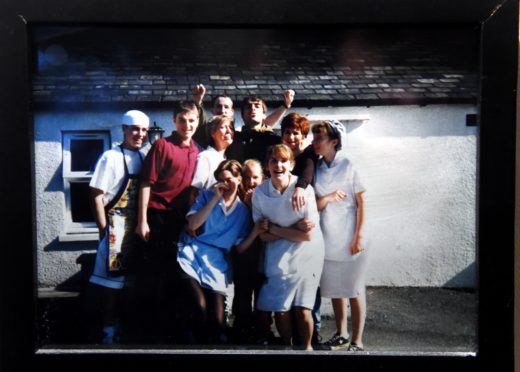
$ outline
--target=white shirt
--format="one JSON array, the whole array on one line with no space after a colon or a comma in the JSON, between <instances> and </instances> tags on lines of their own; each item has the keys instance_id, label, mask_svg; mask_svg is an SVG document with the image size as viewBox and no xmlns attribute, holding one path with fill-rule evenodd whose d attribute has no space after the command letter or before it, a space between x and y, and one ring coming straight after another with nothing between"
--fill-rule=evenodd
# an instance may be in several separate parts
<instances>
[{"instance_id":1,"label":"white shirt","mask_svg":"<svg viewBox=\"0 0 520 372\"><path fill-rule=\"evenodd\" d=\"M221 162L226 159L224 153L220 153L210 145L204 151L200 152L197 158L197 163L196 168L191 185L199 189L206 189L210 187L217 182L213 173Z\"/></svg>"},{"instance_id":2,"label":"white shirt","mask_svg":"<svg viewBox=\"0 0 520 372\"><path fill-rule=\"evenodd\" d=\"M97 162L94 174L88 186L104 191L103 202L105 206L112 200L122 186L125 174L124 165L125 158L128 167L129 175L137 175L141 173L142 160L145 156L138 151L133 151L128 149L124 149L124 158L120 147L118 146L103 153Z\"/></svg>"}]
</instances>

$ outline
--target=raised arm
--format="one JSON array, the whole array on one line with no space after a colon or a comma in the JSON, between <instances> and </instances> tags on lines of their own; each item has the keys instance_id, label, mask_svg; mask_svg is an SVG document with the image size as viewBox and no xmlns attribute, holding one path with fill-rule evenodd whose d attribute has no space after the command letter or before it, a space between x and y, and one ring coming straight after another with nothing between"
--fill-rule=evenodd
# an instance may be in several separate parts
<instances>
[{"instance_id":1,"label":"raised arm","mask_svg":"<svg viewBox=\"0 0 520 372\"><path fill-rule=\"evenodd\" d=\"M214 193L211 199L200 209L187 217L188 224L187 225L188 230L194 231L196 230L205 223L214 207L217 205L222 196L223 192L226 188L225 184L219 182L212 186Z\"/></svg>"},{"instance_id":2,"label":"raised arm","mask_svg":"<svg viewBox=\"0 0 520 372\"><path fill-rule=\"evenodd\" d=\"M192 100L198 104L200 106L202 106L203 99L205 95L206 91L206 89L204 85L202 84L198 84L197 86L193 88L192 93Z\"/></svg>"},{"instance_id":3,"label":"raised arm","mask_svg":"<svg viewBox=\"0 0 520 372\"><path fill-rule=\"evenodd\" d=\"M289 89L283 92L284 103L274 111L264 120L264 124L269 127L273 127L282 118L285 113L291 106L294 100L295 92L294 90Z\"/></svg>"}]
</instances>

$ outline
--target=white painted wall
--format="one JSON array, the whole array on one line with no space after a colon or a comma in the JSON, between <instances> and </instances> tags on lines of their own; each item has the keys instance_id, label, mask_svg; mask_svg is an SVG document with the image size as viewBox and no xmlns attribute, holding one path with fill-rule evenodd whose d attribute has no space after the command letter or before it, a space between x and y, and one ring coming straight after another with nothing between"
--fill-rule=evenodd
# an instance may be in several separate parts
<instances>
[{"instance_id":1,"label":"white painted wall","mask_svg":"<svg viewBox=\"0 0 520 372\"><path fill-rule=\"evenodd\" d=\"M382 106L366 108L316 108L311 111L304 108L293 108L300 113L316 115L369 116L368 121L348 125L348 140L345 148L358 170L366 187L366 235L370 258L367 279L367 285L388 286L428 286L475 287L476 155L476 128L465 126L465 114L476 113L476 107L471 105L433 105L429 106ZM81 268L78 257L95 254L96 242L59 242L58 237L63 231L63 213L65 204L61 174L61 130L110 129L113 144L121 142L120 112L76 112L70 113L40 112L35 114L34 128L35 138L34 159L35 217L38 287L53 287L75 276ZM170 111L147 110L148 115L169 133L173 129Z\"/></svg>"}]
</instances>

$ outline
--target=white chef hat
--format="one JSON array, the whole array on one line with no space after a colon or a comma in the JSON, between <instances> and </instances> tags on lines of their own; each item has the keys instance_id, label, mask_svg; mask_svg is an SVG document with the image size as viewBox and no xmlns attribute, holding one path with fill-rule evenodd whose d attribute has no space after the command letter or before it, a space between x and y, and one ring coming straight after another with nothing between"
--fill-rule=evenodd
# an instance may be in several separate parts
<instances>
[{"instance_id":1,"label":"white chef hat","mask_svg":"<svg viewBox=\"0 0 520 372\"><path fill-rule=\"evenodd\" d=\"M138 110L131 110L122 115L121 123L124 125L134 125L143 127L148 128L150 123L150 120L148 116L142 112Z\"/></svg>"}]
</instances>

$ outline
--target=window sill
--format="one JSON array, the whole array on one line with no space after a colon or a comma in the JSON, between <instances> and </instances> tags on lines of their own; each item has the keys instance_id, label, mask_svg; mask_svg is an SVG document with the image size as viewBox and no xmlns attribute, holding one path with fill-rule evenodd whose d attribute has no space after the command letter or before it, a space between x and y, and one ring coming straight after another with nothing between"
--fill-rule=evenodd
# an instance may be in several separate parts
<instances>
[{"instance_id":1,"label":"window sill","mask_svg":"<svg viewBox=\"0 0 520 372\"><path fill-rule=\"evenodd\" d=\"M61 242L68 242L89 241L96 241L100 238L97 231L95 232L73 233L68 233L60 234L58 238L60 243Z\"/></svg>"}]
</instances>

